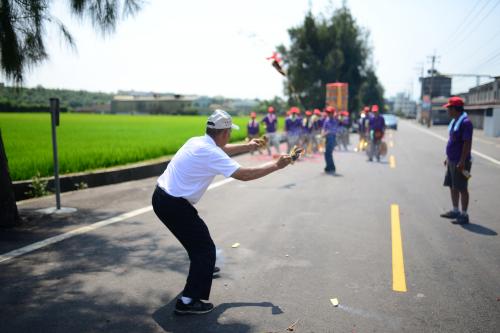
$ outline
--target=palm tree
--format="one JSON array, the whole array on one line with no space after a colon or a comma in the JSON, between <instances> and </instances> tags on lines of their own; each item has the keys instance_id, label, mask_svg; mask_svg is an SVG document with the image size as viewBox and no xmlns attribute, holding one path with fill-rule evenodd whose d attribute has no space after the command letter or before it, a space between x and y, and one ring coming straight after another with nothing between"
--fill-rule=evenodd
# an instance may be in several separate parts
<instances>
[{"instance_id":1,"label":"palm tree","mask_svg":"<svg viewBox=\"0 0 500 333\"><path fill-rule=\"evenodd\" d=\"M17 86L22 85L25 73L31 67L38 65L49 57L46 48L46 29L48 25L56 25L61 33L62 37L70 47L75 47L75 42L70 32L62 21L50 14L50 5L54 2L51 0L0 0L0 73L9 81L14 82ZM117 22L127 16L136 14L142 6L142 0L67 0L70 10L74 16L81 18L89 18L95 30L104 35L114 32ZM0 226L12 226L20 223L8 169L8 165L0 130Z\"/></svg>"}]
</instances>

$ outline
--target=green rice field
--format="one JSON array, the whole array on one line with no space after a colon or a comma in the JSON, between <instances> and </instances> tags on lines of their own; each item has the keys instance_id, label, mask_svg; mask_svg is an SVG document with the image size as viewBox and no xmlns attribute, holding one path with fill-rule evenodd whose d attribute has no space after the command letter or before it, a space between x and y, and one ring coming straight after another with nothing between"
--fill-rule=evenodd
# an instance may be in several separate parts
<instances>
[{"instance_id":1,"label":"green rice field","mask_svg":"<svg viewBox=\"0 0 500 333\"><path fill-rule=\"evenodd\" d=\"M61 114L60 125L57 130L60 173L72 173L126 164L174 154L189 137L203 135L207 116L108 115L88 114ZM10 172L12 180L22 180L29 179L39 172L41 176L49 176L53 174L53 161L51 137L50 115L37 113L0 113L0 125L8 159ZM232 141L241 140L246 137L246 116L233 119L242 129L232 133ZM282 119L279 125L284 125Z\"/></svg>"}]
</instances>

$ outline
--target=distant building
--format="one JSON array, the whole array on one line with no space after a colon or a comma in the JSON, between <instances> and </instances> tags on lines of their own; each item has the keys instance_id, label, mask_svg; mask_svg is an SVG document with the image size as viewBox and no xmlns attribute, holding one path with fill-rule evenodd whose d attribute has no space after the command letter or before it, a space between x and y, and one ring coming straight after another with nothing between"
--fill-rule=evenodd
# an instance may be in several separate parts
<instances>
[{"instance_id":1,"label":"distant building","mask_svg":"<svg viewBox=\"0 0 500 333\"><path fill-rule=\"evenodd\" d=\"M437 75L432 78L428 77L420 78L421 84L421 96L430 95L431 83L432 80L432 94L431 98L438 97L449 97L451 94L451 77L441 75Z\"/></svg>"},{"instance_id":2,"label":"distant building","mask_svg":"<svg viewBox=\"0 0 500 333\"><path fill-rule=\"evenodd\" d=\"M466 104L465 108L475 128L479 128L484 129L486 136L500 136L500 76L496 76L493 82L486 83L470 89L467 93L460 94L461 97L465 99Z\"/></svg>"},{"instance_id":3,"label":"distant building","mask_svg":"<svg viewBox=\"0 0 500 333\"><path fill-rule=\"evenodd\" d=\"M171 95L159 95L155 94L151 95L139 95L116 95L111 102L111 113L134 113L157 114L197 114L197 110L194 106L194 102L197 100L197 96Z\"/></svg>"},{"instance_id":4,"label":"distant building","mask_svg":"<svg viewBox=\"0 0 500 333\"><path fill-rule=\"evenodd\" d=\"M128 92L120 91L121 94L115 96L111 102L110 113L121 114L139 113L142 114L182 114L186 115L193 114L208 114L218 108L223 109L234 115L245 115L254 110L259 104L258 100L250 99L227 99L219 96L213 97L191 95L163 94L139 92Z\"/></svg>"},{"instance_id":5,"label":"distant building","mask_svg":"<svg viewBox=\"0 0 500 333\"><path fill-rule=\"evenodd\" d=\"M87 106L81 107L77 107L73 110L78 113L102 113L100 114L110 113L111 109L111 107L110 103L106 103L108 104L98 104Z\"/></svg>"},{"instance_id":6,"label":"distant building","mask_svg":"<svg viewBox=\"0 0 500 333\"><path fill-rule=\"evenodd\" d=\"M405 117L410 118L415 118L416 116L417 106L415 101L411 100L409 96L405 93L398 93L394 99L394 103L392 107L393 113L397 114L402 113Z\"/></svg>"}]
</instances>

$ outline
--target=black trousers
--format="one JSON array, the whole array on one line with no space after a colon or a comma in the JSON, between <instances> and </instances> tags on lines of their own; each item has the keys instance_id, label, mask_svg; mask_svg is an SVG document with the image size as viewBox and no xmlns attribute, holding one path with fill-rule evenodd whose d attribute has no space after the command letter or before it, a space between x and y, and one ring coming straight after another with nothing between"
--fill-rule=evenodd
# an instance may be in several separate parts
<instances>
[{"instance_id":1,"label":"black trousers","mask_svg":"<svg viewBox=\"0 0 500 333\"><path fill-rule=\"evenodd\" d=\"M152 197L152 203L154 211L158 217L180 242L186 250L190 259L190 268L185 287L182 295L191 298L208 300L210 293L216 257L216 249L207 227L203 220L199 216L197 210L184 198L173 197L157 186Z\"/></svg>"}]
</instances>

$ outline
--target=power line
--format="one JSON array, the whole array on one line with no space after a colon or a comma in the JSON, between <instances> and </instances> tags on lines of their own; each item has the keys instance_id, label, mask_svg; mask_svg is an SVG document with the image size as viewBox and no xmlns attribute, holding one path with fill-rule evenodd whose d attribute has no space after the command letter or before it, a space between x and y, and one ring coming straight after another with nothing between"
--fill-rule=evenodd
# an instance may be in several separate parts
<instances>
[{"instance_id":1,"label":"power line","mask_svg":"<svg viewBox=\"0 0 500 333\"><path fill-rule=\"evenodd\" d=\"M459 29L458 29L459 31L461 27L465 27L466 29L471 26L471 25L475 20L482 12L491 1L492 0L489 0L484 3L484 4L480 9L475 15L471 21L471 24L467 24L467 22L462 22ZM451 40L447 42L448 47L441 53L447 55L451 50L455 49L457 45L454 43L450 43L454 40Z\"/></svg>"},{"instance_id":2,"label":"power line","mask_svg":"<svg viewBox=\"0 0 500 333\"><path fill-rule=\"evenodd\" d=\"M469 36L469 35L477 29L494 11L499 4L500 4L500 0L498 0L491 9L482 19L478 21L478 24L471 30L469 30L469 33L458 42L458 46L464 42Z\"/></svg>"},{"instance_id":3,"label":"power line","mask_svg":"<svg viewBox=\"0 0 500 333\"><path fill-rule=\"evenodd\" d=\"M466 23L468 19L475 10L481 1L484 1L482 0L477 0L476 2L471 9L472 10L469 10L463 20L461 20L457 28L453 30L451 34L448 38L444 40L444 42L448 42L451 41L462 28L465 27L465 23Z\"/></svg>"},{"instance_id":4,"label":"power line","mask_svg":"<svg viewBox=\"0 0 500 333\"><path fill-rule=\"evenodd\" d=\"M480 50L484 49L485 46L490 45L491 42L500 36L500 28L493 36L492 38L491 38L487 41L481 44L481 45L479 48L475 49L469 54L466 57L458 58L460 61L456 61L451 64L454 64L455 65L462 62L463 59L469 59L473 56L479 53Z\"/></svg>"},{"instance_id":5,"label":"power line","mask_svg":"<svg viewBox=\"0 0 500 333\"><path fill-rule=\"evenodd\" d=\"M497 53L493 55L493 56L489 58L485 61L483 62L479 65L474 68L474 69L478 69L491 62L495 60L495 59L500 57L500 52ZM499 51L498 49L497 51Z\"/></svg>"}]
</instances>

